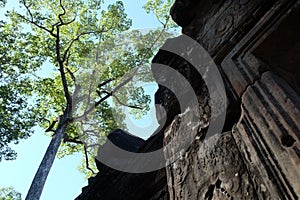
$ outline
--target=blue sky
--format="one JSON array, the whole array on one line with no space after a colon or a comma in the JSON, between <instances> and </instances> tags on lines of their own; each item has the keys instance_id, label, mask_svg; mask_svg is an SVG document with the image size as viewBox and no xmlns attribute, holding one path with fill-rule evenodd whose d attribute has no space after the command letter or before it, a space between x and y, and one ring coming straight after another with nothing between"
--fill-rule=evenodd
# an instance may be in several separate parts
<instances>
[{"instance_id":1,"label":"blue sky","mask_svg":"<svg viewBox=\"0 0 300 200\"><path fill-rule=\"evenodd\" d=\"M13 186L17 191L22 193L22 198L24 199L30 186L32 180L50 141L49 137L45 136L40 128L36 128L33 136L26 140L22 141L17 145L11 145L18 153L18 158L14 161L4 161L0 162L0 187L6 187ZM81 188L88 184L84 177L85 176L76 169L82 158L82 155L77 154L75 155L66 157L62 159L56 159L49 175L40 200L66 200L73 199L81 193ZM123 0L129 18L133 19L133 29L143 29L154 28L160 26L154 15L150 15L146 14L142 7L146 2L146 0ZM143 132L142 138L149 136L156 126L156 122L154 118L154 110L151 110L152 115L145 117L142 121L137 121L130 117L126 120L132 120L133 124L137 124L139 125L129 127L132 133L139 133L146 128L148 132ZM155 86L147 85L146 89L148 93L153 95L156 89ZM13 7L18 0L8 0L8 8ZM0 12L0 17L3 18L3 8ZM108 1L109 3L114 1Z\"/></svg>"}]
</instances>

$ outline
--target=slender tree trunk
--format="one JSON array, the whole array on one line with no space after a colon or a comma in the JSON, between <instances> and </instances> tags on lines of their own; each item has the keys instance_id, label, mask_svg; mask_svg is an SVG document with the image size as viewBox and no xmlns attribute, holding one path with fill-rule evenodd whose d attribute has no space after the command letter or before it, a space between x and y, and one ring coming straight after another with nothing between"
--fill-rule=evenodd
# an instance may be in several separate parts
<instances>
[{"instance_id":1,"label":"slender tree trunk","mask_svg":"<svg viewBox=\"0 0 300 200\"><path fill-rule=\"evenodd\" d=\"M50 143L45 154L41 163L36 173L29 190L28 192L25 200L39 200L44 186L49 173L52 166L58 150L63 139L66 130L67 124L62 122L60 122Z\"/></svg>"}]
</instances>

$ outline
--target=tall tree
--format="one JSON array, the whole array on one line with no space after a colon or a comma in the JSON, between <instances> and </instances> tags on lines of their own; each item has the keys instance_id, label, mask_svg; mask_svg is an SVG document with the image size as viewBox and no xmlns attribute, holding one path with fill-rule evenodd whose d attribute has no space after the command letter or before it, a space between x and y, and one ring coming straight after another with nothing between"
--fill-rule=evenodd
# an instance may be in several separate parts
<instances>
[{"instance_id":1,"label":"tall tree","mask_svg":"<svg viewBox=\"0 0 300 200\"><path fill-rule=\"evenodd\" d=\"M0 79L1 105L1 132L2 142L0 148L2 155L7 159L13 159L16 155L7 145L11 142L15 142L32 134L32 127L38 125L42 127L53 136L33 181L26 198L32 200L39 199L49 172L62 141L64 145L60 148L63 155L78 151L78 144L83 146L87 157L86 150L95 138L97 140L118 126L114 117L108 99L113 96L116 103L140 110L141 105L146 105L149 99L141 90L132 90L133 95L127 96L122 94L118 95L119 89L133 80L133 76L122 77L127 72L143 62L147 62L155 50L154 46L162 34L154 31L144 35L137 31L125 33L126 37L134 41L134 45L119 45L115 42L122 37L114 37L129 29L131 25L131 20L127 18L122 1L118 1L103 10L102 5L103 1L91 0L72 0L68 1L58 0L44 1L20 0L23 10L14 10L8 13L9 20L1 23L0 49L1 53L1 75ZM50 68L51 75L44 77L34 71L41 69ZM138 43L142 41L147 41L146 47ZM115 54L107 53L114 49ZM138 70L134 70L132 74L136 74ZM165 38L170 35L164 34Z\"/></svg>"}]
</instances>

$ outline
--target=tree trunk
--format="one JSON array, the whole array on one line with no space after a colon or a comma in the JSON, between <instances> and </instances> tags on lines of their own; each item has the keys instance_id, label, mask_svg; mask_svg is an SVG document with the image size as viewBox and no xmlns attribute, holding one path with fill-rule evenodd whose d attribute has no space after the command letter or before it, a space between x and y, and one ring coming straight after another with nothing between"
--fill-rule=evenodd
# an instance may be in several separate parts
<instances>
[{"instance_id":1,"label":"tree trunk","mask_svg":"<svg viewBox=\"0 0 300 200\"><path fill-rule=\"evenodd\" d=\"M49 173L54 161L56 155L64 136L66 131L67 125L66 123L60 122L50 143L45 154L41 163L32 182L31 186L28 192L25 200L39 200L44 186Z\"/></svg>"}]
</instances>

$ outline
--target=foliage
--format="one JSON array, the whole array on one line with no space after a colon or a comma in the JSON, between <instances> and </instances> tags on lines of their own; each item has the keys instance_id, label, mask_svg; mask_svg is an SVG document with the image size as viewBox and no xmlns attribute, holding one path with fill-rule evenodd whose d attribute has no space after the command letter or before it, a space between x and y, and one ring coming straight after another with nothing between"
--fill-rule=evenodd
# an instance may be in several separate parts
<instances>
[{"instance_id":1,"label":"foliage","mask_svg":"<svg viewBox=\"0 0 300 200\"><path fill-rule=\"evenodd\" d=\"M140 31L136 30L127 31L121 34L107 38L106 40L98 44L96 49L92 52L90 56L81 67L78 72L81 75L77 77L77 81L81 83L82 95L91 96L92 99L97 99L97 95L101 93L105 95L108 91L113 91L115 87L124 82L129 78L130 81L114 92L112 100L107 103L103 103L95 109L95 113L91 113L85 121L77 124L74 130L79 130L80 135L79 140L85 142L88 152L89 162L92 169L94 161L93 156L96 155L99 144L103 144L106 134L117 128L122 128L126 131L126 126L123 122L125 116L121 109L128 106L131 113L138 117L146 113L149 109L150 96L145 94L143 88L136 86L141 82L154 82L150 69L150 60L153 56L155 52L167 38L171 37L173 33L165 32L162 35L162 30L157 30L151 30L144 33ZM83 149L71 143L64 143L61 148L58 154L60 158ZM97 83L96 78L103 80L108 80L112 77L122 77L104 86L99 90ZM79 169L89 176L92 175L90 171L86 169L87 162L83 161ZM76 107L76 112L80 112L86 108L89 101ZM129 72L131 69L133 73L128 73L124 76L125 72ZM97 169L93 168L94 172ZM93 88L91 93L89 91ZM112 110L112 104L114 105ZM87 72L92 71L92 73Z\"/></svg>"},{"instance_id":2,"label":"foliage","mask_svg":"<svg viewBox=\"0 0 300 200\"><path fill-rule=\"evenodd\" d=\"M6 160L10 160L16 158L16 153L7 145L12 142L18 143L20 139L25 139L32 134L32 128L37 122L35 113L36 109L28 103L26 95L31 92L31 85L28 81L28 73L33 73L43 61L43 57L33 43L28 43L27 40L37 40L34 36L28 33L23 33L21 26L13 26L4 22L0 22L0 81L0 122L1 126L0 131L0 162L3 158Z\"/></svg>"},{"instance_id":3,"label":"foliage","mask_svg":"<svg viewBox=\"0 0 300 200\"><path fill-rule=\"evenodd\" d=\"M19 200L23 199L21 197L21 193L19 193L16 191L15 191L13 187L9 187L7 188L0 188L0 200Z\"/></svg>"},{"instance_id":4,"label":"foliage","mask_svg":"<svg viewBox=\"0 0 300 200\"><path fill-rule=\"evenodd\" d=\"M14 159L17 154L7 146L11 142L17 143L20 139L24 139L32 134L32 128L37 124L46 129L49 127L49 123L62 115L67 104L60 72L59 67L58 56L62 57L61 59L64 68L74 71L79 70L81 61L87 57L97 42L101 42L100 36L104 38L118 33L128 29L132 23L125 15L123 3L119 1L112 5L109 5L107 10L100 11L102 1L70 1L66 2L58 1L20 1L24 8L23 12L12 11L7 14L9 18L6 23L1 22L0 49L1 74L0 79L1 108L0 116L1 124L0 135L1 139L0 152L0 161L2 156L6 159ZM45 78L37 77L35 71L44 67L43 63L47 60L54 68L49 77ZM74 92L75 85L72 81L72 72L65 76L70 93ZM104 122L111 120L111 116L109 120L103 119ZM95 81L101 83L100 79ZM30 102L25 100L30 98ZM102 16L99 22L99 16ZM115 128L111 126L110 129Z\"/></svg>"},{"instance_id":5,"label":"foliage","mask_svg":"<svg viewBox=\"0 0 300 200\"><path fill-rule=\"evenodd\" d=\"M144 6L145 11L148 13L154 13L159 22L164 25L167 24L167 27L170 28L177 28L177 26L173 20L171 19L169 11L175 0L148 0L146 4Z\"/></svg>"},{"instance_id":6,"label":"foliage","mask_svg":"<svg viewBox=\"0 0 300 200\"><path fill-rule=\"evenodd\" d=\"M30 136L34 126L38 125L45 129L47 133L55 134L65 126L64 139L57 157L63 157L83 150L87 158L92 158L98 145L103 143L105 136L111 131L116 128L126 127L122 120L124 116L120 110L121 106L127 106L138 117L149 109L148 104L150 100L149 96L145 95L143 89L135 87L142 81L153 81L149 75L149 67L145 67L164 40L173 35L163 30L149 31L145 33L136 30L128 31L131 25L131 20L127 18L123 3L118 1L108 6L106 10L102 9L103 1L91 0L73 0L67 1L57 0L45 1L21 0L22 11L13 10L7 13L8 21L1 23L0 42L0 99L1 103L0 112L0 123L2 127L0 131L0 160L2 155L6 159L14 159L16 155L7 145L11 142L17 142ZM154 11L161 23L167 23L169 17L164 14L170 2L159 5L160 1L155 4L149 2L145 7L148 13ZM132 75L123 76L132 70ZM36 71L44 72L42 77ZM117 105L115 109L111 108L113 103ZM83 162L89 169L89 162ZM93 159L88 159L92 163Z\"/></svg>"}]
</instances>

